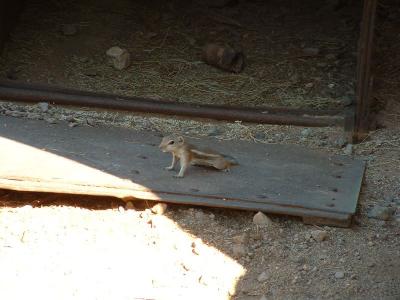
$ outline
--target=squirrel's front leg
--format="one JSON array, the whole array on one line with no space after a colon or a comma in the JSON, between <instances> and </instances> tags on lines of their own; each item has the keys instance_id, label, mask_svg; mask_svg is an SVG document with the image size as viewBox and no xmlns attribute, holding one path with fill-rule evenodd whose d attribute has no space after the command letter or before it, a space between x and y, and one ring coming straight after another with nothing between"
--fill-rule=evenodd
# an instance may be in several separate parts
<instances>
[{"instance_id":1,"label":"squirrel's front leg","mask_svg":"<svg viewBox=\"0 0 400 300\"><path fill-rule=\"evenodd\" d=\"M175 167L177 159L176 160L176 156L173 152L172 155L172 161L170 166L164 168L167 170L173 170Z\"/></svg>"},{"instance_id":2,"label":"squirrel's front leg","mask_svg":"<svg viewBox=\"0 0 400 300\"><path fill-rule=\"evenodd\" d=\"M179 172L177 176L176 174L174 177L179 178L183 178L184 176L184 174L189 165L189 157L186 155L185 155L180 158L180 165L181 167Z\"/></svg>"}]
</instances>

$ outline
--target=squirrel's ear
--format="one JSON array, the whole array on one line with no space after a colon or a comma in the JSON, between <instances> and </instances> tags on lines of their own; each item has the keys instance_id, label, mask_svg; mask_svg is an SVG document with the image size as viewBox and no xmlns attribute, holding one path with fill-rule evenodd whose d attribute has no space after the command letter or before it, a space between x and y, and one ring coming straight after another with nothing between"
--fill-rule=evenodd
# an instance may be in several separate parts
<instances>
[{"instance_id":1,"label":"squirrel's ear","mask_svg":"<svg viewBox=\"0 0 400 300\"><path fill-rule=\"evenodd\" d=\"M179 143L184 143L184 138L181 136L180 135L177 139Z\"/></svg>"}]
</instances>

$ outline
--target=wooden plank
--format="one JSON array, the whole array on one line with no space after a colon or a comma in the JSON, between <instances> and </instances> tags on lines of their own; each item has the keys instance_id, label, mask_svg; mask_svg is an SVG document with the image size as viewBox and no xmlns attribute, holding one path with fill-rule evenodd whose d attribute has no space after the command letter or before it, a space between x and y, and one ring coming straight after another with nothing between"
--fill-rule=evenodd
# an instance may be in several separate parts
<instances>
[{"instance_id":1,"label":"wooden plank","mask_svg":"<svg viewBox=\"0 0 400 300\"><path fill-rule=\"evenodd\" d=\"M186 178L180 179L173 178L172 173L163 169L170 161L170 155L161 152L157 146L161 137L151 132L138 132L115 128L96 128L84 127L70 128L65 124L50 125L45 122L4 117L0 117L0 188L16 190L80 194L103 195L148 200L262 211L306 217L324 218L346 222L355 211L364 171L364 163L347 157L330 155L291 145L269 145L230 141L218 142L214 139L205 138L196 142L234 156L240 164L228 173L197 167L189 168Z\"/></svg>"},{"instance_id":2,"label":"wooden plank","mask_svg":"<svg viewBox=\"0 0 400 300\"><path fill-rule=\"evenodd\" d=\"M369 129L369 119L371 104L371 94L373 81L371 72L374 30L377 0L364 0L363 12L359 42L359 48L357 68L356 108L355 125L353 140L355 142L363 140L367 136Z\"/></svg>"}]
</instances>

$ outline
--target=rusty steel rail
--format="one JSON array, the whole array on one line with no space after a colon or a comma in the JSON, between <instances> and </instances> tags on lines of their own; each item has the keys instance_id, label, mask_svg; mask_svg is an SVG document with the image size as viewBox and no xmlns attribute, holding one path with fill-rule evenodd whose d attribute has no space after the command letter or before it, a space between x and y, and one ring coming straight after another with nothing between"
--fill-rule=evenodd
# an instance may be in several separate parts
<instances>
[{"instance_id":1,"label":"rusty steel rail","mask_svg":"<svg viewBox=\"0 0 400 300\"><path fill-rule=\"evenodd\" d=\"M67 105L138 112L147 113L172 115L220 120L231 121L237 121L283 125L292 125L313 127L344 126L345 122L345 117L343 111L339 110L332 110L320 111L301 109L277 108L262 107L256 108L245 108L230 106L202 105L196 104L186 104L163 100L156 100L138 97L130 97L79 91L43 85L31 85L7 81L0 82L0 99L4 101L33 102L47 102L60 105Z\"/></svg>"}]
</instances>

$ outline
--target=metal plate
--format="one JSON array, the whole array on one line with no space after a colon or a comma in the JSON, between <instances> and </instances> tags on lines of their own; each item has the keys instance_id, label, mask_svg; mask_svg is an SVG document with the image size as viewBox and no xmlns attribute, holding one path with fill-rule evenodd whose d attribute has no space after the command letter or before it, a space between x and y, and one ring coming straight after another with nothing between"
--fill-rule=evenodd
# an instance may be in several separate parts
<instances>
[{"instance_id":1,"label":"metal plate","mask_svg":"<svg viewBox=\"0 0 400 300\"><path fill-rule=\"evenodd\" d=\"M50 124L40 121L0 117L0 188L53 192L106 195L173 202L232 208L256 210L307 217L324 218L347 222L355 212L365 167L364 162L341 156L334 156L293 145L259 144L245 142L229 141L220 142L214 139L190 140L194 144L198 144L234 156L241 165L232 168L230 172L223 172L200 167L191 167L183 179L175 179L172 172L162 169L169 165L171 158L169 154L163 153L157 148L161 137L152 132L139 132L118 128L69 127L65 124Z\"/></svg>"}]
</instances>

